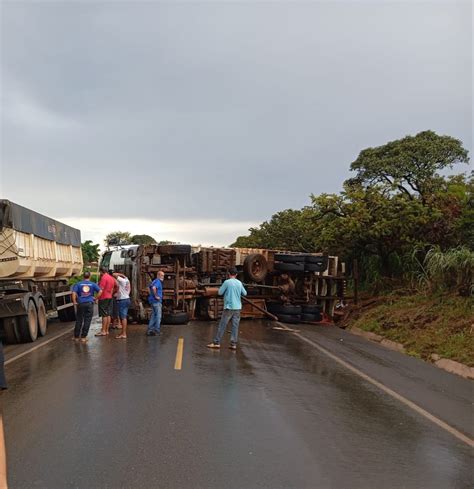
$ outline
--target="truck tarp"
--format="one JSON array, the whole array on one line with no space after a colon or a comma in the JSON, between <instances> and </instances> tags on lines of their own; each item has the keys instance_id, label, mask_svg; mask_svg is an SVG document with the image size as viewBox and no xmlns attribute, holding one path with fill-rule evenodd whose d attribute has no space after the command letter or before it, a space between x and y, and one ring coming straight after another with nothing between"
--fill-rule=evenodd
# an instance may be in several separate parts
<instances>
[{"instance_id":1,"label":"truck tarp","mask_svg":"<svg viewBox=\"0 0 474 489\"><path fill-rule=\"evenodd\" d=\"M60 244L71 245L77 247L81 247L81 238L80 231L55 220L23 207L8 200L0 200L0 230L3 228L10 228L23 233L32 234L48 240L55 241Z\"/></svg>"}]
</instances>

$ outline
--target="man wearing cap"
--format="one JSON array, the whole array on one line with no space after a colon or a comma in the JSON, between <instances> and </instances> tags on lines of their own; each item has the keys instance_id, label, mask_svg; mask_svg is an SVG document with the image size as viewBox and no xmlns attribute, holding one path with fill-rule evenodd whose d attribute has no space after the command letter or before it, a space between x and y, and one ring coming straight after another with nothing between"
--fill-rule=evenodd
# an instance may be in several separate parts
<instances>
[{"instance_id":1,"label":"man wearing cap","mask_svg":"<svg viewBox=\"0 0 474 489\"><path fill-rule=\"evenodd\" d=\"M229 277L219 288L218 294L224 297L224 308L218 328L217 333L212 343L208 344L206 347L220 349L220 343L224 334L229 321L232 321L232 326L230 344L229 349L236 350L237 346L239 325L240 321L240 312L242 308L241 296L246 296L247 292L242 283L237 278L237 270L233 268L228 271Z\"/></svg>"}]
</instances>

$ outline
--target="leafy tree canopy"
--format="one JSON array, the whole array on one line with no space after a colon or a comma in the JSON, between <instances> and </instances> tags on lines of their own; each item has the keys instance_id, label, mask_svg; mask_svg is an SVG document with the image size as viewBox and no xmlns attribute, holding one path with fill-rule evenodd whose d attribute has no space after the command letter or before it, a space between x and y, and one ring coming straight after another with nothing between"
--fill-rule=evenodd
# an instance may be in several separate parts
<instances>
[{"instance_id":1,"label":"leafy tree canopy","mask_svg":"<svg viewBox=\"0 0 474 489\"><path fill-rule=\"evenodd\" d=\"M89 264L93 262L97 262L99 258L100 253L99 248L99 244L93 244L91 240L87 240L81 244L81 248L83 257L84 264Z\"/></svg>"},{"instance_id":2,"label":"leafy tree canopy","mask_svg":"<svg viewBox=\"0 0 474 489\"><path fill-rule=\"evenodd\" d=\"M131 239L131 244L143 245L154 244L156 243L156 240L152 237L146 234L142 234L138 235L135 235L131 236L130 241Z\"/></svg>"},{"instance_id":3,"label":"leafy tree canopy","mask_svg":"<svg viewBox=\"0 0 474 489\"><path fill-rule=\"evenodd\" d=\"M131 233L128 232L118 231L107 234L104 241L105 241L106 246L112 246L125 245L132 244L132 238Z\"/></svg>"},{"instance_id":4,"label":"leafy tree canopy","mask_svg":"<svg viewBox=\"0 0 474 489\"><path fill-rule=\"evenodd\" d=\"M397 190L409 197L418 196L425 202L429 193L436 189L441 181L439 172L447 167L452 168L456 163L469 163L468 151L463 148L461 141L449 136L440 136L432 131L425 131L413 136L407 136L403 139L392 141L382 146L364 149L352 164L350 168L357 173L353 181L359 182L367 186L379 184L393 190Z\"/></svg>"}]
</instances>

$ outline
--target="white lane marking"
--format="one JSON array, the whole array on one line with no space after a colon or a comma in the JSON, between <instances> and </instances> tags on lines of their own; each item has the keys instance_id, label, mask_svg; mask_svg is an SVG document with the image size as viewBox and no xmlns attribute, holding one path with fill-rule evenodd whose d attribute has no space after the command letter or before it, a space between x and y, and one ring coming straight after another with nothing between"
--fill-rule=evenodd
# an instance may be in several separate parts
<instances>
[{"instance_id":1,"label":"white lane marking","mask_svg":"<svg viewBox=\"0 0 474 489\"><path fill-rule=\"evenodd\" d=\"M35 346L30 349L15 356L11 358L10 358L4 362L4 365L7 365L23 357L24 356L29 354L64 336L64 335L69 334L74 330L74 327L71 327L61 333Z\"/></svg>"},{"instance_id":2,"label":"white lane marking","mask_svg":"<svg viewBox=\"0 0 474 489\"><path fill-rule=\"evenodd\" d=\"M330 358L370 383L374 385L383 391L412 409L446 431L465 443L470 447L474 447L474 440L464 434L411 401L363 372L335 355L323 347L298 333L291 333L295 336L319 350ZM284 323L276 322L285 329L290 330Z\"/></svg>"}]
</instances>

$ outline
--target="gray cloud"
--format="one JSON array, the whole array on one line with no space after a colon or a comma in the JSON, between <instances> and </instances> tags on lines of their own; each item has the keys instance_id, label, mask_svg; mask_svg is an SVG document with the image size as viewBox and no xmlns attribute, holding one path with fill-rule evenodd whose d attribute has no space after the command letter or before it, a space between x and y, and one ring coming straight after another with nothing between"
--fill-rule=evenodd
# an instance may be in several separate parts
<instances>
[{"instance_id":1,"label":"gray cloud","mask_svg":"<svg viewBox=\"0 0 474 489\"><path fill-rule=\"evenodd\" d=\"M2 195L47 214L75 217L122 217L168 219L223 219L257 222L284 208L304 206L310 193L338 191L349 174L348 166L362 148L428 129L460 138L472 150L472 35L470 2L398 3L134 3L119 2L35 3L19 2L2 4Z\"/></svg>"}]
</instances>

